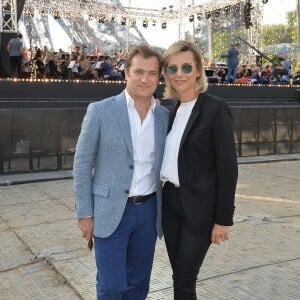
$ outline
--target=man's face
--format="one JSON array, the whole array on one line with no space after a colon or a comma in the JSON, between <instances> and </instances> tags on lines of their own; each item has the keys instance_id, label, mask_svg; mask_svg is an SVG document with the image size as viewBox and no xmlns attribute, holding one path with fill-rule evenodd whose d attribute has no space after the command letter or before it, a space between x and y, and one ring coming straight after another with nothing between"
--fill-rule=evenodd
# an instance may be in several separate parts
<instances>
[{"instance_id":1,"label":"man's face","mask_svg":"<svg viewBox=\"0 0 300 300\"><path fill-rule=\"evenodd\" d=\"M141 100L149 100L152 96L156 89L159 82L159 63L158 58L154 56L149 58L145 58L139 54L133 57L131 65L129 69L125 69L125 77L127 81L126 89L129 94L133 99L138 101Z\"/></svg>"}]
</instances>

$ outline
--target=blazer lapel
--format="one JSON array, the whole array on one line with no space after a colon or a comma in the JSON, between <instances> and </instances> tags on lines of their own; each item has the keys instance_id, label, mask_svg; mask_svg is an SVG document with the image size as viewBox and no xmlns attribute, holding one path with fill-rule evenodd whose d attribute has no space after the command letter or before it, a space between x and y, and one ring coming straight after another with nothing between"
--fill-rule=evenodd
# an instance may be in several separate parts
<instances>
[{"instance_id":1,"label":"blazer lapel","mask_svg":"<svg viewBox=\"0 0 300 300\"><path fill-rule=\"evenodd\" d=\"M191 128L193 125L199 114L206 97L206 94L200 94L197 100L189 118L181 139L179 150L180 151L189 133Z\"/></svg>"},{"instance_id":2,"label":"blazer lapel","mask_svg":"<svg viewBox=\"0 0 300 300\"><path fill-rule=\"evenodd\" d=\"M124 137L125 142L131 155L133 156L133 149L131 135L130 125L129 121L127 105L126 100L125 93L123 92L115 97L115 101L113 103L118 122L119 123L120 129Z\"/></svg>"},{"instance_id":3,"label":"blazer lapel","mask_svg":"<svg viewBox=\"0 0 300 300\"><path fill-rule=\"evenodd\" d=\"M171 130L176 114L177 111L179 106L180 106L180 101L177 101L176 105L175 106L171 112L170 114L168 128L168 133Z\"/></svg>"}]
</instances>

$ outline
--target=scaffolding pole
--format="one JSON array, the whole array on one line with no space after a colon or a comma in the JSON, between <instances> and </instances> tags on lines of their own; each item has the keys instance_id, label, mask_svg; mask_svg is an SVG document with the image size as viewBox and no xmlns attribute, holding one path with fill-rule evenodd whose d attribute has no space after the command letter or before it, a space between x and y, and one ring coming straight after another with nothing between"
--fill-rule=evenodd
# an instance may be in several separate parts
<instances>
[{"instance_id":1,"label":"scaffolding pole","mask_svg":"<svg viewBox=\"0 0 300 300\"><path fill-rule=\"evenodd\" d=\"M1 1L0 4L0 9L1 13L0 20L0 32L8 32L15 33L18 31L17 12L17 5L16 0L8 0L6 1Z\"/></svg>"}]
</instances>

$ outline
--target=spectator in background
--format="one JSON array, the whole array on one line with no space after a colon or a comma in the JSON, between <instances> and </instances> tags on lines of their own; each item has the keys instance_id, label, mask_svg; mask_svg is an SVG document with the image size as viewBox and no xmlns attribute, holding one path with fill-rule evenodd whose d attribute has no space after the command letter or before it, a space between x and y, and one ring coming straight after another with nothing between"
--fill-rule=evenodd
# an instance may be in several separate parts
<instances>
[{"instance_id":1,"label":"spectator in background","mask_svg":"<svg viewBox=\"0 0 300 300\"><path fill-rule=\"evenodd\" d=\"M24 44L22 40L22 34L18 34L16 38L11 38L7 46L7 50L9 53L10 61L10 65L11 71L10 76L15 76L19 78L21 77L22 73L22 54L25 50L24 48Z\"/></svg>"},{"instance_id":2,"label":"spectator in background","mask_svg":"<svg viewBox=\"0 0 300 300\"><path fill-rule=\"evenodd\" d=\"M281 74L286 75L290 75L291 69L291 63L287 55L283 55L284 60L283 63L283 73Z\"/></svg>"},{"instance_id":3,"label":"spectator in background","mask_svg":"<svg viewBox=\"0 0 300 300\"><path fill-rule=\"evenodd\" d=\"M280 66L276 63L274 63L272 73L271 71L270 77L271 83L280 83L282 78L282 75L283 71L281 66Z\"/></svg>"},{"instance_id":4,"label":"spectator in background","mask_svg":"<svg viewBox=\"0 0 300 300\"><path fill-rule=\"evenodd\" d=\"M246 84L250 83L250 73L246 65L242 65L239 69L239 71L237 73L237 80L236 78L235 83L240 84Z\"/></svg>"},{"instance_id":5,"label":"spectator in background","mask_svg":"<svg viewBox=\"0 0 300 300\"><path fill-rule=\"evenodd\" d=\"M269 64L266 64L262 70L261 73L260 83L266 84L270 82L271 69Z\"/></svg>"},{"instance_id":6,"label":"spectator in background","mask_svg":"<svg viewBox=\"0 0 300 300\"><path fill-rule=\"evenodd\" d=\"M104 79L113 80L122 80L123 78L122 74L120 73L115 72L114 69L115 68L110 57L107 57L107 58L102 64L103 75Z\"/></svg>"},{"instance_id":7,"label":"spectator in background","mask_svg":"<svg viewBox=\"0 0 300 300\"><path fill-rule=\"evenodd\" d=\"M227 64L228 69L226 79L227 82L234 83L237 77L237 68L239 64L239 52L237 48L238 44L235 44L233 43L227 54L222 54L221 56L222 58L226 58L228 59Z\"/></svg>"},{"instance_id":8,"label":"spectator in background","mask_svg":"<svg viewBox=\"0 0 300 300\"><path fill-rule=\"evenodd\" d=\"M299 85L300 83L300 70L296 70L298 71L294 74L293 79L293 84L295 84Z\"/></svg>"}]
</instances>

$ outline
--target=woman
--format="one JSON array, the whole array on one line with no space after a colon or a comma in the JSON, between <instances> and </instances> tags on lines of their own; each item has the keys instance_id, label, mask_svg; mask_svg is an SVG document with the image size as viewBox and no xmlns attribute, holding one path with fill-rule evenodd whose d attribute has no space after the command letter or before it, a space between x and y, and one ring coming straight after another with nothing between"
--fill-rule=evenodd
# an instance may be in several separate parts
<instances>
[{"instance_id":1,"label":"woman","mask_svg":"<svg viewBox=\"0 0 300 300\"><path fill-rule=\"evenodd\" d=\"M170 117L169 131L166 142L161 172L161 178L164 183L163 192L163 227L166 245L173 272L174 294L174 300L196 299L196 283L197 275L211 243L217 244L229 239L229 226L233 225L234 199L237 177L237 163L233 132L232 116L229 109L224 100L211 95L206 92L208 86L201 54L196 46L192 43L184 41L177 41L166 50L163 61L163 69L166 82L165 98L175 98L179 100Z\"/></svg>"}]
</instances>

